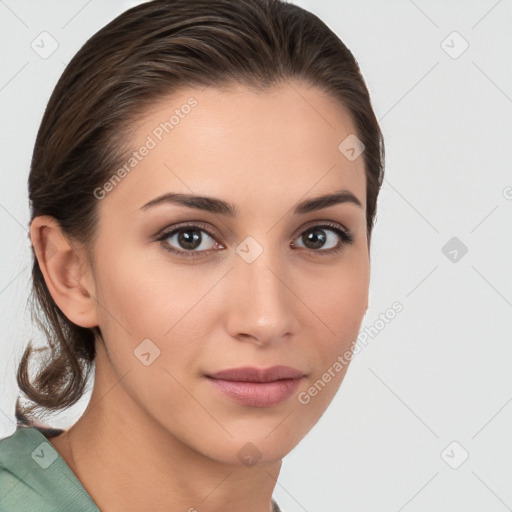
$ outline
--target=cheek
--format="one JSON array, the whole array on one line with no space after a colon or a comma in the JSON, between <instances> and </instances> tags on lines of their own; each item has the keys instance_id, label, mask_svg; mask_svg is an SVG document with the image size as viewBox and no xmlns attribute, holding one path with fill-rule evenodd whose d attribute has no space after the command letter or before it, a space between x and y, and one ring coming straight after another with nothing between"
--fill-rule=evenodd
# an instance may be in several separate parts
<instances>
[{"instance_id":1,"label":"cheek","mask_svg":"<svg viewBox=\"0 0 512 512\"><path fill-rule=\"evenodd\" d=\"M341 385L352 359L352 349L359 333L367 302L369 281L369 269L365 259L363 257L353 265L340 265L339 269L333 271L328 279L310 281L310 292L304 291L305 302L316 315L311 315L312 319L309 324L310 342L305 341L305 353L309 353L309 360L313 371L307 383L297 397L300 409L311 416L316 421L328 407ZM311 284L315 284L315 293L311 293Z\"/></svg>"},{"instance_id":2,"label":"cheek","mask_svg":"<svg viewBox=\"0 0 512 512\"><path fill-rule=\"evenodd\" d=\"M311 314L311 320L310 324L311 336L315 340L317 363L316 368L321 374L325 371L341 356L347 351L351 349L357 338L367 305L369 284L369 266L368 259L361 254L352 260L331 269L329 273L320 280L316 279L311 280L308 287L303 289L304 302L315 315Z\"/></svg>"},{"instance_id":3,"label":"cheek","mask_svg":"<svg viewBox=\"0 0 512 512\"><path fill-rule=\"evenodd\" d=\"M332 331L337 334L341 334L359 329L362 318L366 310L369 287L369 258L362 253L354 253L344 261L330 269L322 278L322 283L318 282L312 289L316 291L313 299L311 292L309 294L317 305L318 310L322 312Z\"/></svg>"},{"instance_id":4,"label":"cheek","mask_svg":"<svg viewBox=\"0 0 512 512\"><path fill-rule=\"evenodd\" d=\"M200 337L200 326L208 321L209 315L206 309L208 301L201 300L222 276L222 271L198 271L197 267L179 266L162 256L148 261L143 251L137 252L131 248L130 257L125 257L122 250L105 259L97 274L100 308L100 325L113 348L117 345L123 348L119 357L130 357L136 347L145 339L151 339L161 352L160 362L178 367L177 360L193 353Z\"/></svg>"},{"instance_id":5,"label":"cheek","mask_svg":"<svg viewBox=\"0 0 512 512\"><path fill-rule=\"evenodd\" d=\"M345 334L355 333L359 330L362 319L366 310L368 295L369 280L364 274L358 274L354 272L352 275L343 276L337 283L334 279L322 298L323 308L332 331L335 333L345 337Z\"/></svg>"}]
</instances>

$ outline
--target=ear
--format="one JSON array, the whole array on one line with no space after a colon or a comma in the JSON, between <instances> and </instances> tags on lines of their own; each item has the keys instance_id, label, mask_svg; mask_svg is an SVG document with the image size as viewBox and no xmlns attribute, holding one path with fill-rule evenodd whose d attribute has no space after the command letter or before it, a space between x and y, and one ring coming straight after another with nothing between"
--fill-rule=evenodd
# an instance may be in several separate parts
<instances>
[{"instance_id":1,"label":"ear","mask_svg":"<svg viewBox=\"0 0 512 512\"><path fill-rule=\"evenodd\" d=\"M94 284L91 270L84 251L76 248L64 234L59 224L54 217L45 215L34 218L30 226L30 238L35 251L38 262L48 289L56 304L70 321L82 327L93 327L98 325L98 318L96 306Z\"/></svg>"}]
</instances>

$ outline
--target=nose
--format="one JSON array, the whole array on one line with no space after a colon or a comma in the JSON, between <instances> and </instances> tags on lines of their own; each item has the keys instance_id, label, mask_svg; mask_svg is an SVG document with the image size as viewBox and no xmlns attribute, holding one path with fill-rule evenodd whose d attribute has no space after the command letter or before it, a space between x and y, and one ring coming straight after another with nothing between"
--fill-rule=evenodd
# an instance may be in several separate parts
<instances>
[{"instance_id":1,"label":"nose","mask_svg":"<svg viewBox=\"0 0 512 512\"><path fill-rule=\"evenodd\" d=\"M290 268L279 261L279 256L272 254L268 251L264 251L255 261L249 263L239 256L235 261L235 267L230 273L230 296L227 302L227 309L226 313L227 323L226 328L232 337L241 341L250 341L258 345L265 345L279 343L291 335L297 332L298 320L296 313L300 303L294 291Z\"/></svg>"}]
</instances>

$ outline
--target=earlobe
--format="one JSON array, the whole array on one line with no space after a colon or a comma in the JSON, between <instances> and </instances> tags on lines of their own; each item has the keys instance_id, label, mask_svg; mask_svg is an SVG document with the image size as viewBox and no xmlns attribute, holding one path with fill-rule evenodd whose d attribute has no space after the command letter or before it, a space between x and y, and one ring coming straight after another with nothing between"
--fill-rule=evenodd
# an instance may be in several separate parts
<instances>
[{"instance_id":1,"label":"earlobe","mask_svg":"<svg viewBox=\"0 0 512 512\"><path fill-rule=\"evenodd\" d=\"M85 253L78 251L65 235L56 219L50 216L38 216L33 219L30 226L30 238L42 273L48 289L55 302L67 318L74 323L83 327L93 327L98 325L95 300L90 295L94 293L93 284L85 258Z\"/></svg>"}]
</instances>

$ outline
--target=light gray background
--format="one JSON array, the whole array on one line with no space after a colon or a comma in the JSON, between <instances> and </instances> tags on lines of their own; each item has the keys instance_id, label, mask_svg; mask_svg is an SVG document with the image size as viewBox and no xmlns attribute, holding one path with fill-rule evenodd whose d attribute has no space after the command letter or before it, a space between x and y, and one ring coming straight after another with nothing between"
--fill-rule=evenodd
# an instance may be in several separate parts
<instances>
[{"instance_id":1,"label":"light gray background","mask_svg":"<svg viewBox=\"0 0 512 512\"><path fill-rule=\"evenodd\" d=\"M512 2L508 0L453 1L307 0L295 2L320 16L352 50L361 67L386 139L386 177L379 200L377 223L373 234L370 306L361 331L372 327L378 331L355 357L335 399L318 424L285 459L274 496L285 512L316 511L512 511L512 271L512 151ZM44 1L0 0L0 224L2 231L0 250L1 377L0 437L14 432L15 369L28 338L43 341L25 309L30 280L27 180L33 144L45 105L65 65L88 37L135 2L95 0ZM58 40L58 49L45 60L32 50L31 42L44 30ZM88 401L89 394L69 414L55 418L54 425L65 427L75 422ZM376 321L397 300L404 310L382 328ZM454 236L469 250L450 254L441 248ZM469 456L463 464L457 467L466 451ZM459 55L466 40L470 47Z\"/></svg>"}]
</instances>

